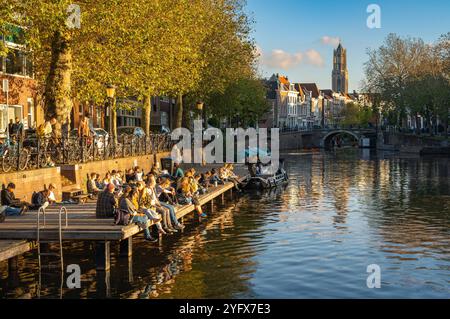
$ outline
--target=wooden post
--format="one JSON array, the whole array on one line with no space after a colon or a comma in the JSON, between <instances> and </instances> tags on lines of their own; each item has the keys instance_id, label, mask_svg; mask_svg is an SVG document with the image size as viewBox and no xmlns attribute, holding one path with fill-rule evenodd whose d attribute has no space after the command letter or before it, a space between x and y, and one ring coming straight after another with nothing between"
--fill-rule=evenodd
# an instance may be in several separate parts
<instances>
[{"instance_id":1,"label":"wooden post","mask_svg":"<svg viewBox=\"0 0 450 319\"><path fill-rule=\"evenodd\" d=\"M133 281L133 261L132 256L129 256L128 259L128 279L129 283L133 283L134 279Z\"/></svg>"},{"instance_id":2,"label":"wooden post","mask_svg":"<svg viewBox=\"0 0 450 319\"><path fill-rule=\"evenodd\" d=\"M110 268L110 242L108 241L102 241L96 243L95 251L95 255L96 267L97 271L104 271L109 272Z\"/></svg>"},{"instance_id":3,"label":"wooden post","mask_svg":"<svg viewBox=\"0 0 450 319\"><path fill-rule=\"evenodd\" d=\"M128 237L130 238L120 241L119 246L119 256L122 257L128 257L132 256L133 248L133 242L132 237Z\"/></svg>"},{"instance_id":4,"label":"wooden post","mask_svg":"<svg viewBox=\"0 0 450 319\"><path fill-rule=\"evenodd\" d=\"M8 261L8 270L11 274L11 272L16 272L18 269L18 256L14 256L16 257L9 258Z\"/></svg>"},{"instance_id":5,"label":"wooden post","mask_svg":"<svg viewBox=\"0 0 450 319\"><path fill-rule=\"evenodd\" d=\"M210 202L211 210L212 213L214 210L214 200L213 198Z\"/></svg>"},{"instance_id":6,"label":"wooden post","mask_svg":"<svg viewBox=\"0 0 450 319\"><path fill-rule=\"evenodd\" d=\"M226 204L225 203L225 196L223 195L225 195L223 192L221 196L222 200L222 205Z\"/></svg>"},{"instance_id":7,"label":"wooden post","mask_svg":"<svg viewBox=\"0 0 450 319\"><path fill-rule=\"evenodd\" d=\"M111 296L110 283L110 273L109 271L101 272L97 271L96 278L97 283L96 287L97 293L98 298L108 298Z\"/></svg>"}]
</instances>

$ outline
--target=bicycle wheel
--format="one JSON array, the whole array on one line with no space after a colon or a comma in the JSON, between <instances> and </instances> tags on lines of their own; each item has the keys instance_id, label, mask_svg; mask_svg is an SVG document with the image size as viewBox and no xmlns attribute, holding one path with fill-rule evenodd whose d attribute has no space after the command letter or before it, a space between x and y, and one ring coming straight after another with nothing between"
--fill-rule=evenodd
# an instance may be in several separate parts
<instances>
[{"instance_id":1,"label":"bicycle wheel","mask_svg":"<svg viewBox=\"0 0 450 319\"><path fill-rule=\"evenodd\" d=\"M22 171L27 169L28 164L30 157L29 155L30 153L28 149L22 149L19 155L19 170L21 170Z\"/></svg>"},{"instance_id":2,"label":"bicycle wheel","mask_svg":"<svg viewBox=\"0 0 450 319\"><path fill-rule=\"evenodd\" d=\"M7 154L2 157L2 168L3 172L7 173L7 172L11 171L12 167L11 158L8 152Z\"/></svg>"}]
</instances>

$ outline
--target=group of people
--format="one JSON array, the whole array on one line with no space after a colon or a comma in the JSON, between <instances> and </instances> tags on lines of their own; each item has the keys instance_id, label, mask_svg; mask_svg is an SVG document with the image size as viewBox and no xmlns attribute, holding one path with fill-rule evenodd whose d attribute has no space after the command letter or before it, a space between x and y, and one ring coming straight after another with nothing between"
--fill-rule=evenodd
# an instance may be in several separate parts
<instances>
[{"instance_id":1,"label":"group of people","mask_svg":"<svg viewBox=\"0 0 450 319\"><path fill-rule=\"evenodd\" d=\"M98 173L92 173L88 176L87 185L87 191L90 199L97 198L96 209L96 218L117 218L118 211L129 216L128 223L137 223L144 229L144 236L146 240L153 242L157 241L151 234L148 225L151 220L157 227L159 234L166 235L181 231L184 227L178 220L176 212L177 206L194 205L196 212L201 219L208 218L202 208L199 197L207 192L212 187L216 187L232 181L239 191L239 178L234 172L233 164L226 164L221 168L199 173L193 168L185 170L179 164L175 164L173 176L167 170L161 170L160 165L157 161L147 173L141 168L137 166L124 172L119 170L108 171L103 178ZM4 221L6 216L22 216L29 210L37 210L41 207L45 208L49 205L56 202L56 186L52 183L41 191L33 193L30 204L26 197L17 198L14 192L16 187L14 183L9 183L1 192L0 222Z\"/></svg>"},{"instance_id":2,"label":"group of people","mask_svg":"<svg viewBox=\"0 0 450 319\"><path fill-rule=\"evenodd\" d=\"M1 190L0 197L1 201L0 212L0 222L4 222L5 218L9 216L21 216L25 214L28 210L37 210L41 207L45 208L49 205L56 202L56 197L55 192L57 187L51 183L47 188L44 184L44 188L42 191L34 192L31 199L31 203L27 202L27 197L25 196L22 198L17 198L15 194L16 185L11 182L5 187Z\"/></svg>"},{"instance_id":3,"label":"group of people","mask_svg":"<svg viewBox=\"0 0 450 319\"><path fill-rule=\"evenodd\" d=\"M91 173L87 185L88 192L91 197L97 197L96 214L97 218L115 218L118 211L132 217L127 222L139 224L144 230L144 236L146 240L153 242L158 240L151 235L147 222L152 221L157 227L159 234L165 235L175 233L185 228L178 220L176 214L176 207L184 205L194 205L196 212L200 218L207 218L207 215L203 212L199 196L206 193L210 187L216 187L229 181L234 183L238 187L238 177L234 174L232 165L228 164L217 170L213 170L200 174L193 168L184 171L179 164L175 164L173 176L167 170L162 170L157 161L147 174L139 167L127 170L124 175L122 171L108 172L102 180L98 173Z\"/></svg>"}]
</instances>

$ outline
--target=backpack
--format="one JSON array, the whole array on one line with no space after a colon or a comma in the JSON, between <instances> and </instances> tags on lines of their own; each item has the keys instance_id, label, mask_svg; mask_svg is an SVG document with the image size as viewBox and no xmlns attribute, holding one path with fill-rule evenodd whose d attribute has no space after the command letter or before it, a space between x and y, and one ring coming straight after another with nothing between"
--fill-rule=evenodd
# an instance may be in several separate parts
<instances>
[{"instance_id":1,"label":"backpack","mask_svg":"<svg viewBox=\"0 0 450 319\"><path fill-rule=\"evenodd\" d=\"M130 224L131 220L132 220L131 215L128 211L126 211L116 208L114 214L114 223L115 225L126 226Z\"/></svg>"},{"instance_id":2,"label":"backpack","mask_svg":"<svg viewBox=\"0 0 450 319\"><path fill-rule=\"evenodd\" d=\"M45 199L44 194L43 196L42 192L34 192L32 196L32 205L35 207L41 207L46 202Z\"/></svg>"}]
</instances>

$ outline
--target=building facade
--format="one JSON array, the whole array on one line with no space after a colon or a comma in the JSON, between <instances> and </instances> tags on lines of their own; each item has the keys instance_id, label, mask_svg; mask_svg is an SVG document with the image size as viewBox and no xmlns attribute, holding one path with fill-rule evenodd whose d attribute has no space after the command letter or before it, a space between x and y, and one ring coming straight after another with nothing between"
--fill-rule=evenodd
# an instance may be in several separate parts
<instances>
[{"instance_id":1,"label":"building facade","mask_svg":"<svg viewBox=\"0 0 450 319\"><path fill-rule=\"evenodd\" d=\"M8 51L6 56L0 56L0 83L1 87L0 94L0 138L5 138L7 128L9 123L17 118L23 123L25 128L36 127L39 119L43 119L43 109L38 106L36 93L37 91L36 82L34 78L33 70L32 53L28 51L25 45L22 28L15 26L10 26L11 30L10 35L6 37L0 34L0 41L7 47Z\"/></svg>"}]
</instances>

